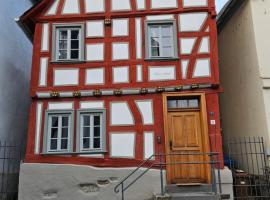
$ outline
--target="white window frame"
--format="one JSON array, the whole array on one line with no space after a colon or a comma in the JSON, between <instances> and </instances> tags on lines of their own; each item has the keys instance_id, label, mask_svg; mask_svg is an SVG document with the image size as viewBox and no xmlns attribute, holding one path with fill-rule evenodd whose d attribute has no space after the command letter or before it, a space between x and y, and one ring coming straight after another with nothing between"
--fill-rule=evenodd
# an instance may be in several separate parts
<instances>
[{"instance_id":1,"label":"white window frame","mask_svg":"<svg viewBox=\"0 0 270 200\"><path fill-rule=\"evenodd\" d=\"M146 21L145 22L145 45L145 51L146 59L151 59L155 60L164 59L178 59L178 48L177 35L176 24L176 20L158 20L156 21L148 20ZM172 49L173 49L172 56L163 56L162 49L162 44L160 45L160 49L161 55L159 56L152 56L151 53L151 37L150 28L154 26L159 26L160 35L159 33L160 40L158 41L162 42L161 37L161 26L168 26L168 25L172 26L172 33L171 37L172 41L171 42L173 46Z\"/></svg>"},{"instance_id":2,"label":"white window frame","mask_svg":"<svg viewBox=\"0 0 270 200\"><path fill-rule=\"evenodd\" d=\"M81 153L105 153L106 151L106 110L104 109L82 109L77 111L77 148L80 154ZM83 116L86 116L84 115L89 115L91 116L90 123L90 148L84 149L83 146L83 138L84 140L83 131ZM94 144L94 133L93 116L100 116L100 148L93 148Z\"/></svg>"},{"instance_id":3,"label":"white window frame","mask_svg":"<svg viewBox=\"0 0 270 200\"><path fill-rule=\"evenodd\" d=\"M56 62L69 62L84 61L84 49L85 37L84 24L54 24L53 27L53 54L52 56L53 60L51 61ZM60 41L59 34L60 30L66 30L68 31L67 44L67 59L59 59L59 39ZM79 55L78 59L71 59L71 31L73 30L79 30Z\"/></svg>"},{"instance_id":4,"label":"white window frame","mask_svg":"<svg viewBox=\"0 0 270 200\"><path fill-rule=\"evenodd\" d=\"M74 115L73 111L69 110L70 111L53 111L49 110L51 111L46 111L45 123L44 136L44 153L48 154L71 153L73 150L73 129ZM52 117L58 117L58 127L57 148L56 150L52 150L50 149L51 141L51 133L52 125L51 127ZM68 126L68 138L67 136L68 142L67 149L61 149L61 142L62 136L61 138L62 128L62 117L64 117L67 116L69 117Z\"/></svg>"}]
</instances>

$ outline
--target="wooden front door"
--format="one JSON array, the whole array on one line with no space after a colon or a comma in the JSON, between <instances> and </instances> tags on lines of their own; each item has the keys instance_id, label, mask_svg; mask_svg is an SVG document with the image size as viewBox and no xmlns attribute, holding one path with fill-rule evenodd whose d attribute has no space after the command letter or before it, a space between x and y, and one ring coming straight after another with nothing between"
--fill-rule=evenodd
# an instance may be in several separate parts
<instances>
[{"instance_id":1,"label":"wooden front door","mask_svg":"<svg viewBox=\"0 0 270 200\"><path fill-rule=\"evenodd\" d=\"M167 148L167 154L172 154L166 157L168 165L167 168L167 177L169 183L185 183L210 183L211 176L210 173L210 165L206 164L200 164L203 162L209 162L209 157L206 155L197 155L199 154L208 153L208 141L205 139L208 137L204 131L203 122L201 115L202 114L200 109L175 109L167 111L167 125L166 140L168 144ZM183 163L181 164L173 164L175 163Z\"/></svg>"}]
</instances>

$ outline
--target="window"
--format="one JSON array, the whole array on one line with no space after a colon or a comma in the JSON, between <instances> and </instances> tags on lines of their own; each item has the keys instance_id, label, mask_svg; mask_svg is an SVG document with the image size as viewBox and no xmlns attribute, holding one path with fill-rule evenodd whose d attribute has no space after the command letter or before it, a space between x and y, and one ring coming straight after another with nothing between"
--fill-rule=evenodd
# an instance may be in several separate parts
<instances>
[{"instance_id":1,"label":"window","mask_svg":"<svg viewBox=\"0 0 270 200\"><path fill-rule=\"evenodd\" d=\"M48 112L47 114L46 123L45 136L47 137L45 141L46 141L45 148L46 146L46 152L49 153L70 152L72 148L71 144L72 132L72 122L73 116L72 112L66 112L60 113Z\"/></svg>"},{"instance_id":2,"label":"window","mask_svg":"<svg viewBox=\"0 0 270 200\"><path fill-rule=\"evenodd\" d=\"M148 59L170 59L177 58L177 47L176 30L175 21L165 21L157 22L147 21L146 24L146 36L147 40L146 44L146 54Z\"/></svg>"},{"instance_id":3,"label":"window","mask_svg":"<svg viewBox=\"0 0 270 200\"><path fill-rule=\"evenodd\" d=\"M79 127L78 125L80 135L79 140L80 152L103 152L105 147L105 129L106 125L105 118L105 111L103 110L94 110L96 111L90 110L92 111L79 111L78 116L79 120L78 121Z\"/></svg>"},{"instance_id":4,"label":"window","mask_svg":"<svg viewBox=\"0 0 270 200\"><path fill-rule=\"evenodd\" d=\"M193 98L195 97L190 98L186 97L187 98L172 98L168 99L168 108L171 109L199 109L200 107L200 103L199 98Z\"/></svg>"},{"instance_id":5,"label":"window","mask_svg":"<svg viewBox=\"0 0 270 200\"><path fill-rule=\"evenodd\" d=\"M65 26L67 25L55 25L54 28L54 37L55 35L54 42L54 61L79 61L83 60L84 54L83 49L84 43L84 39L83 32L84 34L83 25Z\"/></svg>"}]
</instances>

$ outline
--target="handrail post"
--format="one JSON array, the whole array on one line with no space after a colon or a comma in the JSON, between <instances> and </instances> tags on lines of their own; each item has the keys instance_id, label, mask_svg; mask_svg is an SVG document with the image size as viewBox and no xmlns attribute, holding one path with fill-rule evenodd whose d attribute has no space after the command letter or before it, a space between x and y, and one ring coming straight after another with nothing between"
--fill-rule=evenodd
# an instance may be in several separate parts
<instances>
[{"instance_id":1,"label":"handrail post","mask_svg":"<svg viewBox=\"0 0 270 200\"><path fill-rule=\"evenodd\" d=\"M216 178L215 171L214 162L213 155L210 155L210 161L211 165L212 177L213 181L212 179L212 192L214 192L217 196L217 191Z\"/></svg>"},{"instance_id":2,"label":"handrail post","mask_svg":"<svg viewBox=\"0 0 270 200\"><path fill-rule=\"evenodd\" d=\"M159 157L160 163L160 174L161 188L161 195L164 196L164 190L163 175L163 171L162 158L162 154L159 155L160 159Z\"/></svg>"},{"instance_id":3,"label":"handrail post","mask_svg":"<svg viewBox=\"0 0 270 200\"><path fill-rule=\"evenodd\" d=\"M124 183L121 184L121 185L122 199L123 200L124 200Z\"/></svg>"}]
</instances>

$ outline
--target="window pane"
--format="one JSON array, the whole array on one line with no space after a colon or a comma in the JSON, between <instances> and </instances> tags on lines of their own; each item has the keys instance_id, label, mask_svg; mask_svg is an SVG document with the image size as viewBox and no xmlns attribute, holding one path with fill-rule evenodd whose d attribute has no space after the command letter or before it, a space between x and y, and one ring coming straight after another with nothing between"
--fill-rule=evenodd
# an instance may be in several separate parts
<instances>
[{"instance_id":1,"label":"window pane","mask_svg":"<svg viewBox=\"0 0 270 200\"><path fill-rule=\"evenodd\" d=\"M151 56L160 56L160 52L158 47L155 47L151 48Z\"/></svg>"},{"instance_id":2,"label":"window pane","mask_svg":"<svg viewBox=\"0 0 270 200\"><path fill-rule=\"evenodd\" d=\"M172 32L171 29L172 31L172 26L163 26L162 29L162 36L172 36Z\"/></svg>"},{"instance_id":3,"label":"window pane","mask_svg":"<svg viewBox=\"0 0 270 200\"><path fill-rule=\"evenodd\" d=\"M188 100L178 100L178 107L181 108L188 108Z\"/></svg>"},{"instance_id":4,"label":"window pane","mask_svg":"<svg viewBox=\"0 0 270 200\"><path fill-rule=\"evenodd\" d=\"M150 27L150 33L151 37L159 37L159 28L157 27Z\"/></svg>"},{"instance_id":5,"label":"window pane","mask_svg":"<svg viewBox=\"0 0 270 200\"><path fill-rule=\"evenodd\" d=\"M100 137L100 127L94 127L94 137Z\"/></svg>"},{"instance_id":6,"label":"window pane","mask_svg":"<svg viewBox=\"0 0 270 200\"><path fill-rule=\"evenodd\" d=\"M66 50L67 48L67 41L65 40L60 40L59 43L59 49L63 49Z\"/></svg>"},{"instance_id":7,"label":"window pane","mask_svg":"<svg viewBox=\"0 0 270 200\"><path fill-rule=\"evenodd\" d=\"M79 30L72 30L71 33L71 39L79 39Z\"/></svg>"},{"instance_id":8,"label":"window pane","mask_svg":"<svg viewBox=\"0 0 270 200\"><path fill-rule=\"evenodd\" d=\"M153 38L152 36L151 41L151 46L154 47L159 47L160 45L158 38Z\"/></svg>"},{"instance_id":9,"label":"window pane","mask_svg":"<svg viewBox=\"0 0 270 200\"><path fill-rule=\"evenodd\" d=\"M90 139L86 138L87 139L83 139L83 149L89 149L90 147Z\"/></svg>"},{"instance_id":10,"label":"window pane","mask_svg":"<svg viewBox=\"0 0 270 200\"><path fill-rule=\"evenodd\" d=\"M51 138L57 138L58 136L58 128L52 128L51 131Z\"/></svg>"},{"instance_id":11,"label":"window pane","mask_svg":"<svg viewBox=\"0 0 270 200\"><path fill-rule=\"evenodd\" d=\"M71 49L79 49L79 41L77 40L72 40L71 43Z\"/></svg>"},{"instance_id":12,"label":"window pane","mask_svg":"<svg viewBox=\"0 0 270 200\"><path fill-rule=\"evenodd\" d=\"M172 46L172 41L171 37L162 37L162 43L163 47L166 46Z\"/></svg>"},{"instance_id":13,"label":"window pane","mask_svg":"<svg viewBox=\"0 0 270 200\"><path fill-rule=\"evenodd\" d=\"M62 128L62 138L67 138L68 136L68 128Z\"/></svg>"},{"instance_id":14,"label":"window pane","mask_svg":"<svg viewBox=\"0 0 270 200\"><path fill-rule=\"evenodd\" d=\"M192 108L198 108L199 106L199 104L198 99L191 99L193 100L189 100L189 107Z\"/></svg>"},{"instance_id":15,"label":"window pane","mask_svg":"<svg viewBox=\"0 0 270 200\"><path fill-rule=\"evenodd\" d=\"M68 30L61 30L60 33L60 39L67 39L68 34L67 31Z\"/></svg>"},{"instance_id":16,"label":"window pane","mask_svg":"<svg viewBox=\"0 0 270 200\"><path fill-rule=\"evenodd\" d=\"M94 141L94 148L100 148L100 138L95 138Z\"/></svg>"},{"instance_id":17,"label":"window pane","mask_svg":"<svg viewBox=\"0 0 270 200\"><path fill-rule=\"evenodd\" d=\"M95 126L100 125L100 116L94 116L94 124Z\"/></svg>"},{"instance_id":18,"label":"window pane","mask_svg":"<svg viewBox=\"0 0 270 200\"><path fill-rule=\"evenodd\" d=\"M59 59L67 59L67 51L65 50L60 50L59 53Z\"/></svg>"},{"instance_id":19,"label":"window pane","mask_svg":"<svg viewBox=\"0 0 270 200\"><path fill-rule=\"evenodd\" d=\"M83 116L83 126L90 126L90 116Z\"/></svg>"},{"instance_id":20,"label":"window pane","mask_svg":"<svg viewBox=\"0 0 270 200\"><path fill-rule=\"evenodd\" d=\"M50 150L57 150L57 140L56 139L52 139L50 145Z\"/></svg>"},{"instance_id":21,"label":"window pane","mask_svg":"<svg viewBox=\"0 0 270 200\"><path fill-rule=\"evenodd\" d=\"M51 118L52 120L52 125L50 126L54 127L58 127L58 117L53 117Z\"/></svg>"},{"instance_id":22,"label":"window pane","mask_svg":"<svg viewBox=\"0 0 270 200\"><path fill-rule=\"evenodd\" d=\"M172 57L173 55L173 51L172 47L165 47L161 48L163 49L163 56L166 57Z\"/></svg>"},{"instance_id":23,"label":"window pane","mask_svg":"<svg viewBox=\"0 0 270 200\"><path fill-rule=\"evenodd\" d=\"M62 117L62 126L68 127L69 117Z\"/></svg>"},{"instance_id":24,"label":"window pane","mask_svg":"<svg viewBox=\"0 0 270 200\"><path fill-rule=\"evenodd\" d=\"M79 57L79 50L71 50L71 59L78 59Z\"/></svg>"},{"instance_id":25,"label":"window pane","mask_svg":"<svg viewBox=\"0 0 270 200\"><path fill-rule=\"evenodd\" d=\"M177 100L168 100L168 104L167 102L168 105L168 108L177 108Z\"/></svg>"},{"instance_id":26,"label":"window pane","mask_svg":"<svg viewBox=\"0 0 270 200\"><path fill-rule=\"evenodd\" d=\"M90 128L88 127L84 127L83 130L83 137L90 137Z\"/></svg>"},{"instance_id":27,"label":"window pane","mask_svg":"<svg viewBox=\"0 0 270 200\"><path fill-rule=\"evenodd\" d=\"M66 139L62 139L61 142L61 148L62 150L66 150L68 147L68 140Z\"/></svg>"}]
</instances>

